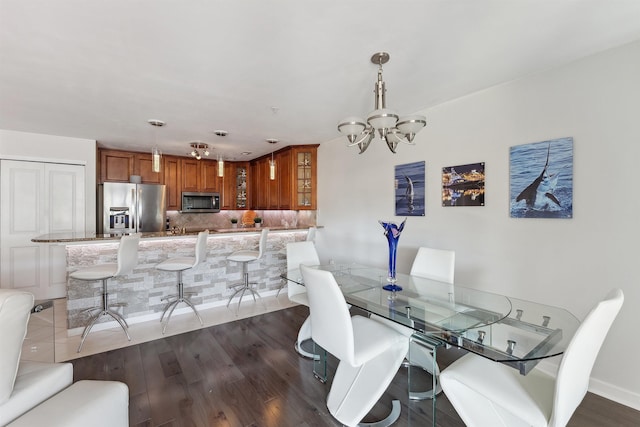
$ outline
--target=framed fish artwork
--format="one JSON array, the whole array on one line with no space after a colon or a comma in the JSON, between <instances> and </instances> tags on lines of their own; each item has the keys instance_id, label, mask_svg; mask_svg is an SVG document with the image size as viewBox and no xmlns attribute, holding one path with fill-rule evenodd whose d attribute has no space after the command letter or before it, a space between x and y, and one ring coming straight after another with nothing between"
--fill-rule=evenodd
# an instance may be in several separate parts
<instances>
[{"instance_id":1,"label":"framed fish artwork","mask_svg":"<svg viewBox=\"0 0 640 427\"><path fill-rule=\"evenodd\" d=\"M483 162L464 165L446 167L442 169L442 206L446 207L459 206L484 206L485 200L485 165Z\"/></svg>"},{"instance_id":2,"label":"framed fish artwork","mask_svg":"<svg viewBox=\"0 0 640 427\"><path fill-rule=\"evenodd\" d=\"M425 172L426 168L425 161L411 163L395 166L394 184L395 202L395 216L425 216Z\"/></svg>"},{"instance_id":3,"label":"framed fish artwork","mask_svg":"<svg viewBox=\"0 0 640 427\"><path fill-rule=\"evenodd\" d=\"M510 147L510 216L514 218L572 218L573 214L573 137L566 137L551 140Z\"/></svg>"}]
</instances>

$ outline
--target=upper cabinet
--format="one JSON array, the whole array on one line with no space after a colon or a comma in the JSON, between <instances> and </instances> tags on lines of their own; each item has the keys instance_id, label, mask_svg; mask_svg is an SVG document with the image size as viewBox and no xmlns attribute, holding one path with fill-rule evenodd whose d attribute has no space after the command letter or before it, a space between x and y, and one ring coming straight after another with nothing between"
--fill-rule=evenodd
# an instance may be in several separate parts
<instances>
[{"instance_id":1,"label":"upper cabinet","mask_svg":"<svg viewBox=\"0 0 640 427\"><path fill-rule=\"evenodd\" d=\"M292 148L292 155L294 164L293 193L293 205L292 209L300 210L301 209L309 209L313 210L317 208L317 146L301 146Z\"/></svg>"},{"instance_id":2,"label":"upper cabinet","mask_svg":"<svg viewBox=\"0 0 640 427\"><path fill-rule=\"evenodd\" d=\"M198 160L194 158L182 158L182 191L197 192L222 192L222 178L218 176L217 161L204 159Z\"/></svg>"},{"instance_id":3,"label":"upper cabinet","mask_svg":"<svg viewBox=\"0 0 640 427\"><path fill-rule=\"evenodd\" d=\"M218 176L218 162L214 160L174 156L163 156L160 174L152 172L152 153L142 153L100 149L98 154L99 162L97 166L98 183L109 182L129 182L131 174L141 176L142 183L166 185L167 210L181 210L181 192L217 192L221 194L221 209L304 210L317 210L316 192L317 158L317 145L300 145L286 147L276 152L248 162L225 161L223 177ZM270 179L270 162L273 158L275 165L274 180Z\"/></svg>"},{"instance_id":4,"label":"upper cabinet","mask_svg":"<svg viewBox=\"0 0 640 427\"><path fill-rule=\"evenodd\" d=\"M257 209L306 210L312 210L317 208L316 196L317 154L317 145L289 146L273 154L275 169L274 180L270 179L269 163L272 157L271 155L265 156L251 162L251 208Z\"/></svg>"},{"instance_id":5,"label":"upper cabinet","mask_svg":"<svg viewBox=\"0 0 640 427\"><path fill-rule=\"evenodd\" d=\"M249 166L248 162L234 162L226 161L224 164L224 173L221 198L221 209L248 209L249 179Z\"/></svg>"},{"instance_id":6,"label":"upper cabinet","mask_svg":"<svg viewBox=\"0 0 640 427\"><path fill-rule=\"evenodd\" d=\"M149 184L163 184L163 177L161 172L155 172L152 170L153 162L151 153L135 153L134 158L134 175L140 175L142 183Z\"/></svg>"},{"instance_id":7,"label":"upper cabinet","mask_svg":"<svg viewBox=\"0 0 640 427\"><path fill-rule=\"evenodd\" d=\"M163 183L165 184L166 190L167 210L181 210L182 174L182 158L171 156L163 156L162 165Z\"/></svg>"},{"instance_id":8,"label":"upper cabinet","mask_svg":"<svg viewBox=\"0 0 640 427\"><path fill-rule=\"evenodd\" d=\"M100 150L99 155L100 161L98 167L99 183L110 182L129 182L131 175L134 175L134 163L135 153L112 150Z\"/></svg>"}]
</instances>

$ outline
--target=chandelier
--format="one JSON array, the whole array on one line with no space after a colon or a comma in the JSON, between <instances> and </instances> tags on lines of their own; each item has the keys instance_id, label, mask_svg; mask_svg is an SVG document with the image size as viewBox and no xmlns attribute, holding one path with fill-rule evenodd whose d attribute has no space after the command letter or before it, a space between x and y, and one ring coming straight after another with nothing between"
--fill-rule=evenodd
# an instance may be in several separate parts
<instances>
[{"instance_id":1,"label":"chandelier","mask_svg":"<svg viewBox=\"0 0 640 427\"><path fill-rule=\"evenodd\" d=\"M348 117L338 124L338 129L342 134L347 136L349 142L348 146L358 145L360 154L364 153L375 136L376 129L381 139L385 141L391 152L395 153L399 141L414 146L414 137L426 124L426 117L418 115L412 115L400 118L395 111L386 108L385 97L385 83L382 78L382 65L388 62L390 57L385 51L374 54L371 58L371 62L379 65L377 81L374 88L375 100L374 111L369 114L366 121L358 117Z\"/></svg>"},{"instance_id":2,"label":"chandelier","mask_svg":"<svg viewBox=\"0 0 640 427\"><path fill-rule=\"evenodd\" d=\"M210 153L208 149L208 145L203 143L197 142L193 142L189 144L192 149L192 150L189 154L199 160L202 158L202 155L207 156L209 156Z\"/></svg>"}]
</instances>

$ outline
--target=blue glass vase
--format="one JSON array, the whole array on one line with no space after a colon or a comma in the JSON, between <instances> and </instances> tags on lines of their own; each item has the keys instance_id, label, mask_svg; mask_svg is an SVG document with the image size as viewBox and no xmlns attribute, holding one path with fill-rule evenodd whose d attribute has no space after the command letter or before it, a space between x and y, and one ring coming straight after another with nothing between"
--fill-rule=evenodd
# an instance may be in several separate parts
<instances>
[{"instance_id":1,"label":"blue glass vase","mask_svg":"<svg viewBox=\"0 0 640 427\"><path fill-rule=\"evenodd\" d=\"M402 290L402 287L396 284L396 261L398 240L404 227L407 218L399 225L393 222L378 221L385 230L384 234L387 238L389 247L389 260L387 284L383 286L383 289L394 292Z\"/></svg>"}]
</instances>

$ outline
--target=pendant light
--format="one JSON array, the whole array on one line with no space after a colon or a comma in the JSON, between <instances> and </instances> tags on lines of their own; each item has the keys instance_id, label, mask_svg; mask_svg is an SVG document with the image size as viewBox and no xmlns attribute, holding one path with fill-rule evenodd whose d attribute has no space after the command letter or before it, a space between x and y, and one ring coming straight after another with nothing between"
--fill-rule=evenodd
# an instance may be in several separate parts
<instances>
[{"instance_id":1,"label":"pendant light","mask_svg":"<svg viewBox=\"0 0 640 427\"><path fill-rule=\"evenodd\" d=\"M154 128L154 146L151 151L152 157L152 171L156 173L160 173L161 163L161 158L162 154L157 145L157 132ZM165 122L160 120L155 119L151 119L147 121L151 125L155 127L161 127L165 125Z\"/></svg>"},{"instance_id":2,"label":"pendant light","mask_svg":"<svg viewBox=\"0 0 640 427\"><path fill-rule=\"evenodd\" d=\"M221 154L217 155L218 177L224 177L224 160ZM216 136L223 137L227 136L228 132L224 130L215 130L214 133Z\"/></svg>"},{"instance_id":3,"label":"pendant light","mask_svg":"<svg viewBox=\"0 0 640 427\"><path fill-rule=\"evenodd\" d=\"M274 160L274 154L272 150L272 156L270 161L269 162L269 179L271 180L275 180L276 168L276 164ZM271 138L266 140L268 143L272 144L276 144L279 140Z\"/></svg>"},{"instance_id":4,"label":"pendant light","mask_svg":"<svg viewBox=\"0 0 640 427\"><path fill-rule=\"evenodd\" d=\"M218 177L223 177L224 175L224 161L221 155L219 155L218 158L218 165L217 163L218 169Z\"/></svg>"}]
</instances>

